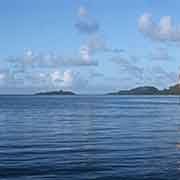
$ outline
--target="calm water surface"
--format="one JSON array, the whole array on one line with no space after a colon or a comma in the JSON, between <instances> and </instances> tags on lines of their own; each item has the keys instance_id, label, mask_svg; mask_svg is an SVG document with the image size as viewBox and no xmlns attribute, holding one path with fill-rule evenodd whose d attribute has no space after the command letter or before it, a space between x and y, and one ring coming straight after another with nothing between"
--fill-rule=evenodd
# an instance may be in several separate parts
<instances>
[{"instance_id":1,"label":"calm water surface","mask_svg":"<svg viewBox=\"0 0 180 180\"><path fill-rule=\"evenodd\" d=\"M43 179L72 180L109 180L148 179L167 180L180 179L180 105L178 97L169 97L121 96L89 96L59 97L55 96L51 97L29 96L0 96L0 179L5 180L39 180Z\"/></svg>"}]
</instances>

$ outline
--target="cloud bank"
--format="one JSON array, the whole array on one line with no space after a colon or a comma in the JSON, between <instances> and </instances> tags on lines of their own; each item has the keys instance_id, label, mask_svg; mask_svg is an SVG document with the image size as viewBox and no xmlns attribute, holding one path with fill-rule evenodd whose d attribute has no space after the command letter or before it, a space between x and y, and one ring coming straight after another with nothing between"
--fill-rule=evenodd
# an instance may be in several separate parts
<instances>
[{"instance_id":1,"label":"cloud bank","mask_svg":"<svg viewBox=\"0 0 180 180\"><path fill-rule=\"evenodd\" d=\"M180 25L174 25L170 16L165 16L161 17L159 22L154 21L151 14L147 13L145 13L139 18L138 22L139 26L139 30L146 36L151 39L157 41L176 42L180 42Z\"/></svg>"}]
</instances>

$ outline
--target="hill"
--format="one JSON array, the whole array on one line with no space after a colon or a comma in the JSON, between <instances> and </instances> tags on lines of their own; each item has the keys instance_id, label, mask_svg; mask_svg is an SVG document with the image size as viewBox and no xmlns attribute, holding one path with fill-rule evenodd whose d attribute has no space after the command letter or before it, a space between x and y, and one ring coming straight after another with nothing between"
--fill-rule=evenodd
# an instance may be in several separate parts
<instances>
[{"instance_id":1,"label":"hill","mask_svg":"<svg viewBox=\"0 0 180 180\"><path fill-rule=\"evenodd\" d=\"M67 91L59 90L60 91L56 91L44 92L37 93L34 95L75 95L75 93L71 91Z\"/></svg>"},{"instance_id":2,"label":"hill","mask_svg":"<svg viewBox=\"0 0 180 180\"><path fill-rule=\"evenodd\" d=\"M108 95L180 95L180 86L179 84L175 84L177 85L171 86L167 89L159 90L158 88L151 86L142 86L134 88L129 90L125 90L111 93L108 93Z\"/></svg>"}]
</instances>

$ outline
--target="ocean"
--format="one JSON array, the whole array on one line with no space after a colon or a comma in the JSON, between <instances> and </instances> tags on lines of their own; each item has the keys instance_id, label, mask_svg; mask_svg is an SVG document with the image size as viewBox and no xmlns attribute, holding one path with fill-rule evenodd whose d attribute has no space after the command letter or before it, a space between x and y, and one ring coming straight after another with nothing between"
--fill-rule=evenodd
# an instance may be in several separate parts
<instances>
[{"instance_id":1,"label":"ocean","mask_svg":"<svg viewBox=\"0 0 180 180\"><path fill-rule=\"evenodd\" d=\"M176 180L180 179L180 99L176 96L98 96L94 95L88 96L80 96L0 96L0 180L39 180L43 179L72 180L143 180L147 179L154 180Z\"/></svg>"}]
</instances>

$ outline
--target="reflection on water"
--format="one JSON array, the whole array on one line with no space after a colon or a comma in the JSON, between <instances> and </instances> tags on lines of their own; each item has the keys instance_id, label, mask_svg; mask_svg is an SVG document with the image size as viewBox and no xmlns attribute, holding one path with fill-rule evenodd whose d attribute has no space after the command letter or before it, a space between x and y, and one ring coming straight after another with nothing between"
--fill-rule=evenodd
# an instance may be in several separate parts
<instances>
[{"instance_id":1,"label":"reflection on water","mask_svg":"<svg viewBox=\"0 0 180 180\"><path fill-rule=\"evenodd\" d=\"M0 98L0 179L5 179L22 180L26 179L30 180L35 179L70 179L77 180L100 179L135 179L139 180L144 179L178 179L180 176L180 134L178 129L180 128L180 107L178 97L138 96L119 96L84 96L64 97L2 96Z\"/></svg>"}]
</instances>

